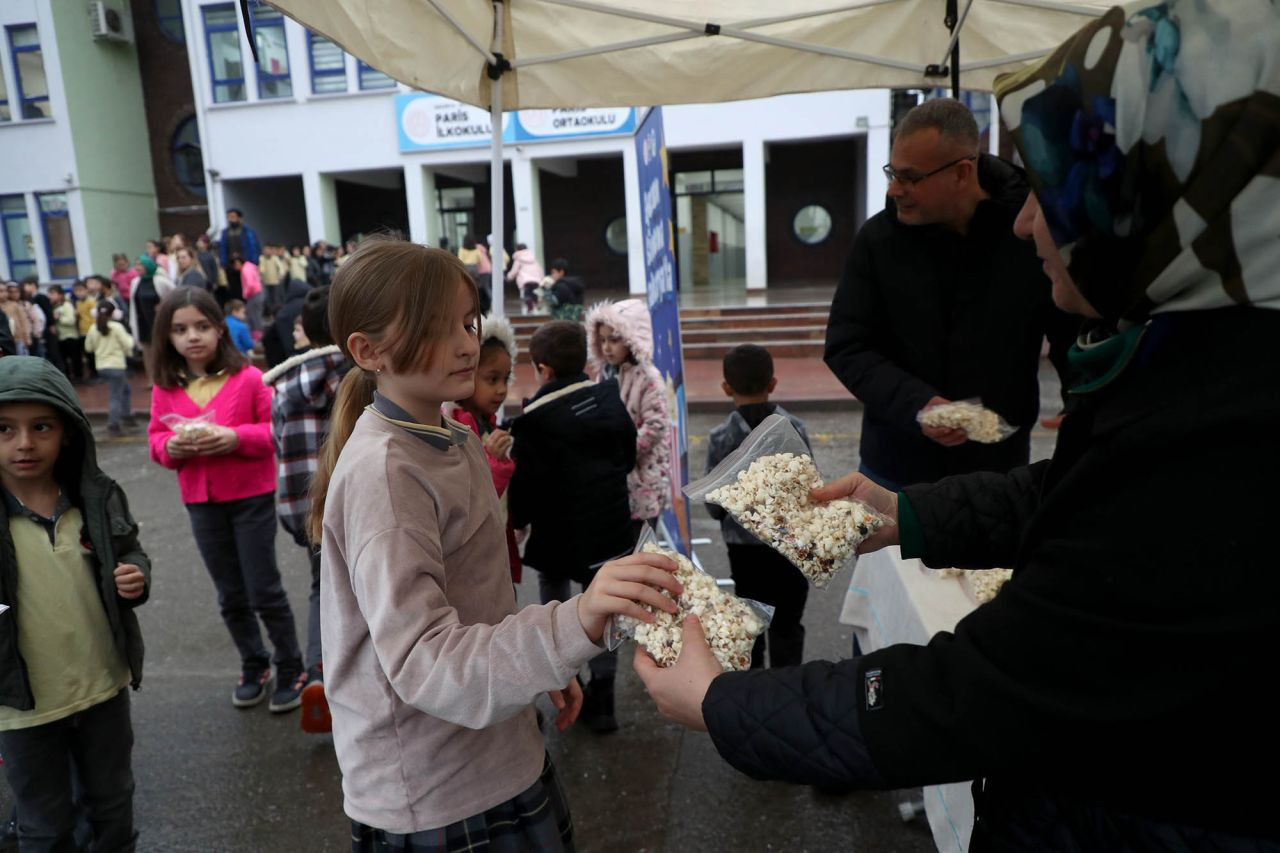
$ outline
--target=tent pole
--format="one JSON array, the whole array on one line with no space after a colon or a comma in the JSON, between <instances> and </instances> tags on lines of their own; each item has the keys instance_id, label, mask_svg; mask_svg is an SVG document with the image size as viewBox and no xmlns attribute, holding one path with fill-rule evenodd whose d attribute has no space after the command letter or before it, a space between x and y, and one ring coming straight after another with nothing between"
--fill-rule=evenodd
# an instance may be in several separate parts
<instances>
[{"instance_id":1,"label":"tent pole","mask_svg":"<svg viewBox=\"0 0 1280 853\"><path fill-rule=\"evenodd\" d=\"M960 100L960 48L957 30L959 24L957 0L946 0L946 15L945 22L953 36L950 63L952 98Z\"/></svg>"},{"instance_id":2,"label":"tent pole","mask_svg":"<svg viewBox=\"0 0 1280 853\"><path fill-rule=\"evenodd\" d=\"M504 221L505 201L503 141L503 72L510 68L502 53L503 40L504 0L493 0L494 22L494 31L492 51L496 61L489 65L488 74L491 81L491 156L490 172L491 230L493 240L488 249L491 254L491 276L492 312L496 317L505 314L505 270L503 261L505 225Z\"/></svg>"}]
</instances>

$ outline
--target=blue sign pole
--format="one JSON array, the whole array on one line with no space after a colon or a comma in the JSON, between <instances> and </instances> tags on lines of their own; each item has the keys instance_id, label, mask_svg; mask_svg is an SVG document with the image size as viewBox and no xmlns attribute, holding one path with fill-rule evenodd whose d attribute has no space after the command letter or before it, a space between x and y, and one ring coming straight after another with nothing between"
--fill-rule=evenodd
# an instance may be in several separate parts
<instances>
[{"instance_id":1,"label":"blue sign pole","mask_svg":"<svg viewBox=\"0 0 1280 853\"><path fill-rule=\"evenodd\" d=\"M654 339L654 364L664 378L673 425L670 436L673 465L670 500L659 520L666 537L678 551L687 556L691 555L691 523L689 507L682 490L688 479L687 414L677 292L675 287L674 236L667 153L665 144L661 107L651 109L641 125L635 138L643 231L647 297Z\"/></svg>"}]
</instances>

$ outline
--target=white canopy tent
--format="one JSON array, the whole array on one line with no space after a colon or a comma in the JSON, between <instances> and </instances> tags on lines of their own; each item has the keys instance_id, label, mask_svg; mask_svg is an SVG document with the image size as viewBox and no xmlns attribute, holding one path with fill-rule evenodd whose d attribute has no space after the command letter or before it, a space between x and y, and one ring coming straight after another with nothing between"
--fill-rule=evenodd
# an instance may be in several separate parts
<instances>
[{"instance_id":1,"label":"white canopy tent","mask_svg":"<svg viewBox=\"0 0 1280 853\"><path fill-rule=\"evenodd\" d=\"M507 109L648 105L721 102L791 93L858 88L933 88L949 84L974 89L990 89L994 78L1047 54L1073 32L1116 3L1095 0L788 0L783 15L773 0L267 0L273 6L370 65L409 86L490 110L495 117ZM504 226L501 121L494 119L491 170L493 257L502 258ZM502 312L501 274L495 276L494 310ZM249 20L249 0L240 0Z\"/></svg>"}]
</instances>

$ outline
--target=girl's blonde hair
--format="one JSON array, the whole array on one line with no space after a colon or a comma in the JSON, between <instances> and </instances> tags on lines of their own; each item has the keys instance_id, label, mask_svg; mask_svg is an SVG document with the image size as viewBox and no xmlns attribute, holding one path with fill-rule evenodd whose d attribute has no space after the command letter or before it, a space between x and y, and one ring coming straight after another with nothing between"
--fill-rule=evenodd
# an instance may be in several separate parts
<instances>
[{"instance_id":1,"label":"girl's blonde hair","mask_svg":"<svg viewBox=\"0 0 1280 853\"><path fill-rule=\"evenodd\" d=\"M363 333L387 355L391 368L398 372L427 369L433 357L436 344L448 338L459 298L458 283L467 285L464 297L472 300L478 323L479 299L475 284L460 260L449 252L391 238L373 237L363 241L338 270L329 291L328 318L333 339L352 366L341 381L332 411L328 436L321 449L317 469L311 484L307 532L313 544L321 543L326 492L341 452L363 410L374 400L375 376L356 365L348 346L348 337L357 332Z\"/></svg>"}]
</instances>

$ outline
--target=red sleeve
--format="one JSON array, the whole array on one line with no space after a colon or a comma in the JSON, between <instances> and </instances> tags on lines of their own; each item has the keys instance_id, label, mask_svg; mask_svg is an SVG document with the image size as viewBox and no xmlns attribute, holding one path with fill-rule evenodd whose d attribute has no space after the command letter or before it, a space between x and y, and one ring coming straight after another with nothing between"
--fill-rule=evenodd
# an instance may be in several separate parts
<instances>
[{"instance_id":1,"label":"red sleeve","mask_svg":"<svg viewBox=\"0 0 1280 853\"><path fill-rule=\"evenodd\" d=\"M500 498L506 490L515 471L515 461L509 458L505 459L499 459L489 454L486 449L486 456L497 493Z\"/></svg>"}]
</instances>

